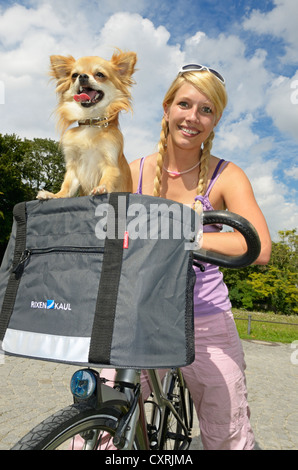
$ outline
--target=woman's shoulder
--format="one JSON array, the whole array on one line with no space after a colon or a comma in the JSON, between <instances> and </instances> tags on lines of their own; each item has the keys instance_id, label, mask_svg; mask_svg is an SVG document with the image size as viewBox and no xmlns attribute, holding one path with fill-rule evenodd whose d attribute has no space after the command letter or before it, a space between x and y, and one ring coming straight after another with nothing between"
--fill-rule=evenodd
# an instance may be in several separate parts
<instances>
[{"instance_id":1,"label":"woman's shoulder","mask_svg":"<svg viewBox=\"0 0 298 470\"><path fill-rule=\"evenodd\" d=\"M144 168L146 165L146 173L150 167L155 169L156 165L156 163L157 153L149 155L148 156L139 158L130 163L130 167L132 175L134 176L139 174L141 165L141 161L144 160Z\"/></svg>"},{"instance_id":2,"label":"woman's shoulder","mask_svg":"<svg viewBox=\"0 0 298 470\"><path fill-rule=\"evenodd\" d=\"M152 179L154 174L155 174L156 163L157 153L144 157L140 158L137 159L130 163L130 168L133 181L133 190L136 191L137 189L138 184L140 175L141 165L141 160L144 158L143 177L143 187L144 185L144 179L146 184L147 180L151 180Z\"/></svg>"},{"instance_id":3,"label":"woman's shoulder","mask_svg":"<svg viewBox=\"0 0 298 470\"><path fill-rule=\"evenodd\" d=\"M233 178L236 176L242 177L246 178L245 172L237 165L231 161L218 158L218 157L212 155L210 158L210 172L213 173L217 167L220 162L221 162L221 164L218 170L224 174L226 178Z\"/></svg>"},{"instance_id":4,"label":"woman's shoulder","mask_svg":"<svg viewBox=\"0 0 298 470\"><path fill-rule=\"evenodd\" d=\"M131 162L129 164L131 168L134 168L138 166L139 168L140 164L140 163L142 159L142 158L137 158L139 159L134 160Z\"/></svg>"},{"instance_id":5,"label":"woman's shoulder","mask_svg":"<svg viewBox=\"0 0 298 470\"><path fill-rule=\"evenodd\" d=\"M224 202L225 206L228 207L228 200L230 204L231 197L239 197L236 195L247 193L247 194L252 192L251 184L247 176L243 170L236 164L230 161L222 161L222 162L217 172L218 177L215 185L212 191L214 199L221 198ZM212 163L210 171L210 176L215 170L220 161L216 156L212 160L211 159Z\"/></svg>"},{"instance_id":6,"label":"woman's shoulder","mask_svg":"<svg viewBox=\"0 0 298 470\"><path fill-rule=\"evenodd\" d=\"M156 164L156 161L157 153L156 153L143 157L138 158L130 163L130 167L133 168L139 168L140 166L141 160L145 160L143 161L146 162L146 166L148 164Z\"/></svg>"},{"instance_id":7,"label":"woman's shoulder","mask_svg":"<svg viewBox=\"0 0 298 470\"><path fill-rule=\"evenodd\" d=\"M222 173L223 173L223 180L230 181L234 183L240 184L240 185L244 183L249 183L249 179L246 174L244 170L239 166L233 162L229 161L227 165L225 167Z\"/></svg>"}]
</instances>

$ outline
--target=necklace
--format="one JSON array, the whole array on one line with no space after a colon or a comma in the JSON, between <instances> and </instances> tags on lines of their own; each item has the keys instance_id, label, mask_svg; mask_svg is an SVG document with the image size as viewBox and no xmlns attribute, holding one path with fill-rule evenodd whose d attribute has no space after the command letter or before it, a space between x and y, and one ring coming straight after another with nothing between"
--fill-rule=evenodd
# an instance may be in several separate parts
<instances>
[{"instance_id":1,"label":"necklace","mask_svg":"<svg viewBox=\"0 0 298 470\"><path fill-rule=\"evenodd\" d=\"M194 166L187 170L181 172L168 170L164 165L163 168L169 175L173 177L177 177L181 175L185 174L191 171L200 165L200 160L199 162L194 165Z\"/></svg>"}]
</instances>

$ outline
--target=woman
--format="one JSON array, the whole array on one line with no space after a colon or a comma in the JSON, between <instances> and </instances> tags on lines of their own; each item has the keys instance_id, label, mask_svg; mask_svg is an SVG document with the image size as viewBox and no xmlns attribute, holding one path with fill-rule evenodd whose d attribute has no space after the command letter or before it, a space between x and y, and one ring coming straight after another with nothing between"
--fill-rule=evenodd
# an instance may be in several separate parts
<instances>
[{"instance_id":1,"label":"woman","mask_svg":"<svg viewBox=\"0 0 298 470\"><path fill-rule=\"evenodd\" d=\"M160 138L158 152L145 158L134 161L131 165L134 188L134 192L171 199L197 208L202 204L204 210L221 210L225 208L246 218L255 226L261 241L261 251L256 263L265 264L270 260L271 242L265 219L255 199L249 180L241 169L231 162L225 162L210 154L214 135L214 130L228 101L223 77L216 71L200 65L192 64L182 68L166 94L163 104L164 113ZM250 425L244 372L245 366L243 352L232 314L227 290L218 267L208 264L204 273L195 267L197 280L194 293L196 358L193 364L182 369L184 377L191 392L199 419L202 441L205 449L254 449L254 436ZM239 255L246 251L246 244L241 234L235 232L221 233L219 226L209 226L204 229L203 248L231 255Z\"/></svg>"}]
</instances>

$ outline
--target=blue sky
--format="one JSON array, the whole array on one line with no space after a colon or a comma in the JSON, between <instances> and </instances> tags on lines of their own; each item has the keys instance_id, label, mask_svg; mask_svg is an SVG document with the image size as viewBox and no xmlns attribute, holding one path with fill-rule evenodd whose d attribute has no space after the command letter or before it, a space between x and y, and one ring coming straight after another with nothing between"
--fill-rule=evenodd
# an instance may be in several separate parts
<instances>
[{"instance_id":1,"label":"blue sky","mask_svg":"<svg viewBox=\"0 0 298 470\"><path fill-rule=\"evenodd\" d=\"M50 2L42 0L0 1L0 132L29 138L42 137L58 139L53 114L56 102L54 86L48 79L49 56L53 54L72 55L77 58L86 55L99 55L109 60L115 47L138 52L138 70L135 74L136 85L132 89L134 114L121 116L121 127L125 141L125 155L129 161L155 151L159 136L162 113L161 105L165 92L182 64L195 61L218 69L226 78L229 104L217 129L213 149L215 155L232 161L244 169L252 182L256 197L267 219L273 240L278 231L297 227L298 131L298 26L298 0L168 0L54 0Z\"/></svg>"}]
</instances>

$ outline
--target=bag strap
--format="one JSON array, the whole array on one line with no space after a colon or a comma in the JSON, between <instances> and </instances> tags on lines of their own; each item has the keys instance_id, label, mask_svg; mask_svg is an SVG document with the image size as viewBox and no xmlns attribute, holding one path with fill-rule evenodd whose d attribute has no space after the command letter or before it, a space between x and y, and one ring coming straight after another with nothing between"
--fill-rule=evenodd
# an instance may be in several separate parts
<instances>
[{"instance_id":1,"label":"bag strap","mask_svg":"<svg viewBox=\"0 0 298 470\"><path fill-rule=\"evenodd\" d=\"M126 220L119 219L119 210L118 197L120 193L111 193L109 197L109 204L112 209L112 215L110 218L108 213L108 228L110 223L116 223L111 232L115 235L111 238L106 237L101 276L91 338L89 353L89 363L109 365L115 317L122 262L123 254L123 240ZM129 193L121 193L121 198L124 198L126 206L125 211L126 216L129 198ZM123 237L121 232L123 227Z\"/></svg>"},{"instance_id":2,"label":"bag strap","mask_svg":"<svg viewBox=\"0 0 298 470\"><path fill-rule=\"evenodd\" d=\"M12 270L6 289L3 301L0 317L0 341L3 341L13 310L20 281L20 277L15 274L14 270L18 264L26 247L26 231L27 225L26 202L21 202L14 207L13 212L14 218L17 224L15 243L15 247Z\"/></svg>"}]
</instances>

